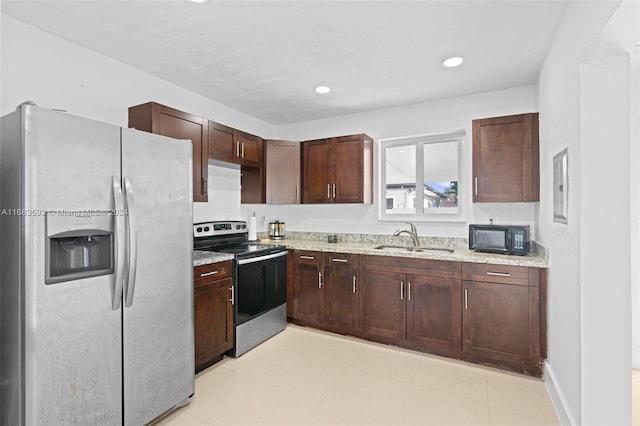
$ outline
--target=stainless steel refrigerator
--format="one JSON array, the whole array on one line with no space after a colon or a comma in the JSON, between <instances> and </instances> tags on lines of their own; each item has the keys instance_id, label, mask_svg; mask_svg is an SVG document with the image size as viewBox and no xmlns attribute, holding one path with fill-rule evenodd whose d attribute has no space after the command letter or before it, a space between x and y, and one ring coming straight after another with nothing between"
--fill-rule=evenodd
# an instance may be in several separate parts
<instances>
[{"instance_id":1,"label":"stainless steel refrigerator","mask_svg":"<svg viewBox=\"0 0 640 426\"><path fill-rule=\"evenodd\" d=\"M190 143L94 121L25 103L0 120L0 215L0 331L0 421L1 425L143 425L187 402L194 392L194 353L192 269L192 148Z\"/></svg>"}]
</instances>

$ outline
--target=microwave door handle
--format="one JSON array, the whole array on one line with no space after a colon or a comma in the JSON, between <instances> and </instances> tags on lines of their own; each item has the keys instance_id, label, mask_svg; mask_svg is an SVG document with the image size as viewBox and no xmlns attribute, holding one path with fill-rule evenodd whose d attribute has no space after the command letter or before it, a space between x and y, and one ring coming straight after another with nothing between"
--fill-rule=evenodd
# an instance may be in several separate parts
<instances>
[{"instance_id":1,"label":"microwave door handle","mask_svg":"<svg viewBox=\"0 0 640 426\"><path fill-rule=\"evenodd\" d=\"M112 176L112 186L113 192L115 213L114 220L114 239L115 251L114 255L115 267L115 272L113 276L112 310L116 310L120 309L121 303L126 259L125 232L125 219L123 215L124 206L123 195L119 176Z\"/></svg>"},{"instance_id":2,"label":"microwave door handle","mask_svg":"<svg viewBox=\"0 0 640 426\"><path fill-rule=\"evenodd\" d=\"M126 280L125 293L125 307L132 306L135 288L137 268L137 240L136 217L135 195L132 183L129 177L125 177L125 194L126 198L128 226L127 226L129 261L129 265L128 275Z\"/></svg>"}]
</instances>

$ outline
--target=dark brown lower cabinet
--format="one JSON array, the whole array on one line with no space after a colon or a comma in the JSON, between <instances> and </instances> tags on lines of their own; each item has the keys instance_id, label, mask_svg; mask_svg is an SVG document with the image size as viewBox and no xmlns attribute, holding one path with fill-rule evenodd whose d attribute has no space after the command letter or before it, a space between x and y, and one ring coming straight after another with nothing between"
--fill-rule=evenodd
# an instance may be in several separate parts
<instances>
[{"instance_id":1,"label":"dark brown lower cabinet","mask_svg":"<svg viewBox=\"0 0 640 426\"><path fill-rule=\"evenodd\" d=\"M358 279L358 255L327 253L324 260L324 274L325 278L323 324L327 327L343 333L352 334L358 332L359 326L358 314L359 310L358 291L359 284Z\"/></svg>"},{"instance_id":2,"label":"dark brown lower cabinet","mask_svg":"<svg viewBox=\"0 0 640 426\"><path fill-rule=\"evenodd\" d=\"M293 252L294 266L294 283L292 317L296 320L302 321L305 325L320 326L322 319L322 313L324 302L324 292L323 290L324 280L322 268L322 253L296 250Z\"/></svg>"},{"instance_id":3,"label":"dark brown lower cabinet","mask_svg":"<svg viewBox=\"0 0 640 426\"><path fill-rule=\"evenodd\" d=\"M406 308L403 296L404 275L400 273L364 270L364 279L361 285L360 295L361 299L361 329L364 334L377 340L392 343L396 343L405 339Z\"/></svg>"},{"instance_id":4,"label":"dark brown lower cabinet","mask_svg":"<svg viewBox=\"0 0 640 426\"><path fill-rule=\"evenodd\" d=\"M528 357L529 353L529 287L491 283L468 281L464 285L465 297L465 337L464 344L465 352L481 355L493 355L498 353L507 358Z\"/></svg>"},{"instance_id":5,"label":"dark brown lower cabinet","mask_svg":"<svg viewBox=\"0 0 640 426\"><path fill-rule=\"evenodd\" d=\"M542 362L546 355L541 348L542 342L546 341L546 333L541 326L544 322L540 315L545 309L544 297L541 304L541 289L546 287L545 273L541 278L539 269L507 266L475 265L465 264L462 271L465 278L473 276L475 280L463 280L463 349L465 357L472 361L496 365L539 376L542 371Z\"/></svg>"},{"instance_id":6,"label":"dark brown lower cabinet","mask_svg":"<svg viewBox=\"0 0 640 426\"><path fill-rule=\"evenodd\" d=\"M461 267L459 262L440 261L423 259L379 256L364 256L363 279L361 294L361 330L365 337L428 352L451 356L461 356Z\"/></svg>"},{"instance_id":7,"label":"dark brown lower cabinet","mask_svg":"<svg viewBox=\"0 0 640 426\"><path fill-rule=\"evenodd\" d=\"M460 351L461 337L461 280L455 279L417 275L408 275L407 280L408 285L407 306L407 340L423 348L440 349L454 353Z\"/></svg>"},{"instance_id":8,"label":"dark brown lower cabinet","mask_svg":"<svg viewBox=\"0 0 640 426\"><path fill-rule=\"evenodd\" d=\"M461 333L460 280L422 275L409 275L391 272L365 270L365 276L361 291L363 333L374 339L435 353L446 354L459 354L461 350Z\"/></svg>"},{"instance_id":9,"label":"dark brown lower cabinet","mask_svg":"<svg viewBox=\"0 0 640 426\"><path fill-rule=\"evenodd\" d=\"M294 251L292 302L293 306L291 319L296 323L426 352L499 367L537 376L541 375L543 362L546 357L546 269L515 266L480 264L397 257Z\"/></svg>"},{"instance_id":10,"label":"dark brown lower cabinet","mask_svg":"<svg viewBox=\"0 0 640 426\"><path fill-rule=\"evenodd\" d=\"M358 255L326 253L296 250L293 254L293 271L292 318L300 324L322 328L337 332L348 334L356 334L359 328L358 307Z\"/></svg>"},{"instance_id":11,"label":"dark brown lower cabinet","mask_svg":"<svg viewBox=\"0 0 640 426\"><path fill-rule=\"evenodd\" d=\"M223 357L225 352L233 347L233 317L232 290L233 282L231 261L227 261L208 265L199 266L194 268L194 314L195 348L195 360L196 372L200 371Z\"/></svg>"}]
</instances>

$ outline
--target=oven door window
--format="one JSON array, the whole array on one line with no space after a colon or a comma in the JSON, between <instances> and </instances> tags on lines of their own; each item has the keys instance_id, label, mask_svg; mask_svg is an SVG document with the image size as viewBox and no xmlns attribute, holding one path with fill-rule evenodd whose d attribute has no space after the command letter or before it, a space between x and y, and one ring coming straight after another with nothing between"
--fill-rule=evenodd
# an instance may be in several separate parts
<instances>
[{"instance_id":1,"label":"oven door window","mask_svg":"<svg viewBox=\"0 0 640 426\"><path fill-rule=\"evenodd\" d=\"M246 264L238 265L237 285L236 324L241 324L270 310L286 303L286 255L280 257Z\"/></svg>"}]
</instances>

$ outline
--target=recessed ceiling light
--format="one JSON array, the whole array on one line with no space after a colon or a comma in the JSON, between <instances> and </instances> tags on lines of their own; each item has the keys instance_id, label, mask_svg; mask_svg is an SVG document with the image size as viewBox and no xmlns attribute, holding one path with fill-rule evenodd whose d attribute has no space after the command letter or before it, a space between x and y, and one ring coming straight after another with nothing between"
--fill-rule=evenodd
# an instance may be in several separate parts
<instances>
[{"instance_id":1,"label":"recessed ceiling light","mask_svg":"<svg viewBox=\"0 0 640 426\"><path fill-rule=\"evenodd\" d=\"M330 92L331 91L330 87L326 86L318 86L314 89L316 93L321 94L326 94Z\"/></svg>"},{"instance_id":2,"label":"recessed ceiling light","mask_svg":"<svg viewBox=\"0 0 640 426\"><path fill-rule=\"evenodd\" d=\"M463 58L461 57L453 57L446 59L442 64L446 67L456 67L462 64L463 62Z\"/></svg>"},{"instance_id":3,"label":"recessed ceiling light","mask_svg":"<svg viewBox=\"0 0 640 426\"><path fill-rule=\"evenodd\" d=\"M191 2L198 3L204 3L208 0L190 0Z\"/></svg>"}]
</instances>

